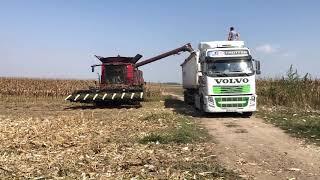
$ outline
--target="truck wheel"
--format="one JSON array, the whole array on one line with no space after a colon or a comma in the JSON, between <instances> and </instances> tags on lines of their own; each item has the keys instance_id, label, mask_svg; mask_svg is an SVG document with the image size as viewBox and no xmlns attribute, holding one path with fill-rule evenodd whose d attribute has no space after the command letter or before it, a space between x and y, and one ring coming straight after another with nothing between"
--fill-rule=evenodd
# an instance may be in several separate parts
<instances>
[{"instance_id":1,"label":"truck wheel","mask_svg":"<svg viewBox=\"0 0 320 180\"><path fill-rule=\"evenodd\" d=\"M189 105L193 105L194 104L191 98L190 99L190 95L186 92L184 92L184 102Z\"/></svg>"},{"instance_id":2,"label":"truck wheel","mask_svg":"<svg viewBox=\"0 0 320 180\"><path fill-rule=\"evenodd\" d=\"M186 93L184 93L184 102L187 104L191 103L188 101L188 97Z\"/></svg>"},{"instance_id":3,"label":"truck wheel","mask_svg":"<svg viewBox=\"0 0 320 180\"><path fill-rule=\"evenodd\" d=\"M201 113L202 115L204 112L204 107L203 109L204 103L202 95L200 98L200 106L199 110Z\"/></svg>"}]
</instances>

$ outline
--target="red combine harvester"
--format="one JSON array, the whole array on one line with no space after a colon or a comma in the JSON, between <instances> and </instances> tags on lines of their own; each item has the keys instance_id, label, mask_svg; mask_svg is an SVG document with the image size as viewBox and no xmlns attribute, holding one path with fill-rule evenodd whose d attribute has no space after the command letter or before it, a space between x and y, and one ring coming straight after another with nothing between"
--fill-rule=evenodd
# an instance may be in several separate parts
<instances>
[{"instance_id":1,"label":"red combine harvester","mask_svg":"<svg viewBox=\"0 0 320 180\"><path fill-rule=\"evenodd\" d=\"M142 57L142 55L138 54L134 57L123 57L119 56L115 57L106 57L94 56L101 61L101 64L95 65L91 65L93 73L96 66L101 66L101 76L99 79L99 87L90 88L87 90L80 90L76 91L67 97L65 100L68 100L72 102L89 103L102 104L109 102L127 103L134 102L132 103L143 101L144 97L144 89L143 87L145 83L143 77L143 72L137 68L169 56L177 54L187 51L191 53L193 50L190 44L186 44L186 45L140 62L138 62Z\"/></svg>"}]
</instances>

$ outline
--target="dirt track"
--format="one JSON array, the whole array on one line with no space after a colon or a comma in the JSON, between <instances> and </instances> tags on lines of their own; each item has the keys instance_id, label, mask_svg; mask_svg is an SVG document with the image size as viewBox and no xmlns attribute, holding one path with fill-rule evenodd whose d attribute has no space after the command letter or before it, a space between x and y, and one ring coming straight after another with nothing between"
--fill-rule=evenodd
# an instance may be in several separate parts
<instances>
[{"instance_id":1,"label":"dirt track","mask_svg":"<svg viewBox=\"0 0 320 180\"><path fill-rule=\"evenodd\" d=\"M253 117L247 118L224 116L219 117L210 115L198 117L192 107L180 106L178 111L195 117L205 126L218 142L217 148L214 152L218 159L227 167L235 170L240 173L243 178L248 179L320 179L320 148L312 145L307 145L300 140L289 136L280 129L266 123L261 119ZM183 98L175 95L176 99L180 102Z\"/></svg>"}]
</instances>

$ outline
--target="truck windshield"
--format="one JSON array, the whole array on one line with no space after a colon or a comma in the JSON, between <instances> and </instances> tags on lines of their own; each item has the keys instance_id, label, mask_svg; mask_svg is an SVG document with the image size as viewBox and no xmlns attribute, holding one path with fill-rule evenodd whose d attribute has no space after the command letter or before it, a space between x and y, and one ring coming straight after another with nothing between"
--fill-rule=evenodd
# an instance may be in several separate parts
<instances>
[{"instance_id":1,"label":"truck windshield","mask_svg":"<svg viewBox=\"0 0 320 180\"><path fill-rule=\"evenodd\" d=\"M228 60L218 60L210 62L208 62L207 67L207 74L210 76L223 76L242 75L252 75L253 73L253 65L251 60L247 59L232 59Z\"/></svg>"}]
</instances>

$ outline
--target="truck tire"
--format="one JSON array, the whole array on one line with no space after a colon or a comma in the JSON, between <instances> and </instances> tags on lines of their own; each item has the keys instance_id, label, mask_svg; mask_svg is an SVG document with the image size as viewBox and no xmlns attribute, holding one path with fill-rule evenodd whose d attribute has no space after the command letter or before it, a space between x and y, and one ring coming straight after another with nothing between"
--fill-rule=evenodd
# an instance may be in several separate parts
<instances>
[{"instance_id":1,"label":"truck tire","mask_svg":"<svg viewBox=\"0 0 320 180\"><path fill-rule=\"evenodd\" d=\"M193 94L189 94L191 93L187 91L184 91L184 102L189 105L194 105L194 99L192 95Z\"/></svg>"},{"instance_id":2,"label":"truck tire","mask_svg":"<svg viewBox=\"0 0 320 180\"><path fill-rule=\"evenodd\" d=\"M201 94L200 101L200 109L199 110L201 114L204 114L204 107L203 109L204 103L203 98Z\"/></svg>"},{"instance_id":3,"label":"truck tire","mask_svg":"<svg viewBox=\"0 0 320 180\"><path fill-rule=\"evenodd\" d=\"M188 97L187 93L185 91L184 93L184 101L187 105L188 104L190 103Z\"/></svg>"}]
</instances>

